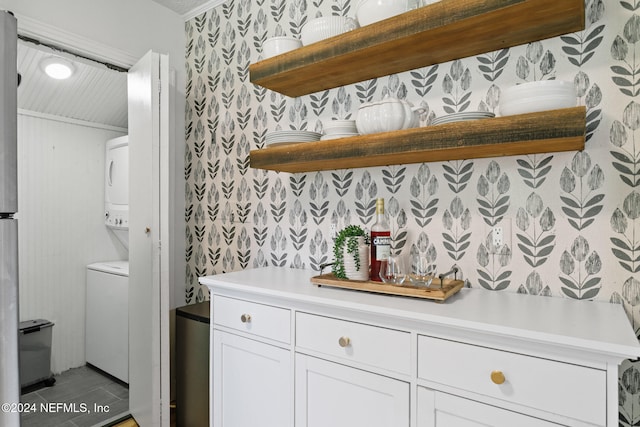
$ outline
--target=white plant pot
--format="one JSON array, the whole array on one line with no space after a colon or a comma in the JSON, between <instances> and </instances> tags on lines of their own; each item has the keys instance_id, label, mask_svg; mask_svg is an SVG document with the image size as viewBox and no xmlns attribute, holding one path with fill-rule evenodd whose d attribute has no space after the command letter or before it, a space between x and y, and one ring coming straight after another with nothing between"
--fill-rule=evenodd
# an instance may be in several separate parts
<instances>
[{"instance_id":1,"label":"white plant pot","mask_svg":"<svg viewBox=\"0 0 640 427\"><path fill-rule=\"evenodd\" d=\"M365 281L369 279L369 246L365 244L365 240L364 236L360 236L356 237L351 237L346 239L357 239L358 243L358 251L360 262L360 268L356 269L356 263L353 255L348 252L348 242L345 242L343 250L344 269L346 277L350 280L356 280Z\"/></svg>"}]
</instances>

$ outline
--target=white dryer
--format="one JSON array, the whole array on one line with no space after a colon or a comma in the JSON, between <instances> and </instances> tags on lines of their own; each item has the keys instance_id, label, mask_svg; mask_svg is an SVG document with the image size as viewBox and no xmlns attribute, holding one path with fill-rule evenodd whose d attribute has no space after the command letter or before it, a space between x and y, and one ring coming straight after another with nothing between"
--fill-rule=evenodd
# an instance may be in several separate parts
<instances>
[{"instance_id":1,"label":"white dryer","mask_svg":"<svg viewBox=\"0 0 640 427\"><path fill-rule=\"evenodd\" d=\"M86 313L86 362L119 379L128 384L128 357L129 353L128 330L128 285L129 265L128 261L115 261L94 263L87 266Z\"/></svg>"},{"instance_id":2,"label":"white dryer","mask_svg":"<svg viewBox=\"0 0 640 427\"><path fill-rule=\"evenodd\" d=\"M115 235L128 251L129 199L129 147L128 136L123 136L106 141L105 155L105 224Z\"/></svg>"}]
</instances>

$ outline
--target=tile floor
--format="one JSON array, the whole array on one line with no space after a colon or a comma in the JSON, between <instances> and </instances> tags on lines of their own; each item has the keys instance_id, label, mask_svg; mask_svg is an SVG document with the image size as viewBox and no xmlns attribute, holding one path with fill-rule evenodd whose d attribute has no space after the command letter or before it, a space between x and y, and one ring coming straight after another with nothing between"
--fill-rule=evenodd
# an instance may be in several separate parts
<instances>
[{"instance_id":1,"label":"tile floor","mask_svg":"<svg viewBox=\"0 0 640 427\"><path fill-rule=\"evenodd\" d=\"M22 402L35 409L35 412L23 413L21 419L22 427L89 427L110 425L112 421L120 419L128 412L128 387L95 369L87 365L69 370L55 377L56 381L52 387L46 387L22 394ZM55 411L46 412L46 408L59 409ZM84 403L87 411L82 411Z\"/></svg>"}]
</instances>

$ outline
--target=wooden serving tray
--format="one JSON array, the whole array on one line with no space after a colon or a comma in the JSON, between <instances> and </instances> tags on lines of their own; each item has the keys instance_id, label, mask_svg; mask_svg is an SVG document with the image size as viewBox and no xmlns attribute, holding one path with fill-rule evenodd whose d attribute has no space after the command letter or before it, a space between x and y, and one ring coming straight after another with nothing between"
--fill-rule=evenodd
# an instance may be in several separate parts
<instances>
[{"instance_id":1,"label":"wooden serving tray","mask_svg":"<svg viewBox=\"0 0 640 427\"><path fill-rule=\"evenodd\" d=\"M430 287L417 287L410 285L392 285L379 282L369 281L359 281L336 278L333 273L330 273L322 275L311 277L311 283L320 286L326 286L350 289L386 294L406 296L434 300L441 303L464 287L464 282L460 280L450 279L446 278L442 280L438 277L434 277Z\"/></svg>"}]
</instances>

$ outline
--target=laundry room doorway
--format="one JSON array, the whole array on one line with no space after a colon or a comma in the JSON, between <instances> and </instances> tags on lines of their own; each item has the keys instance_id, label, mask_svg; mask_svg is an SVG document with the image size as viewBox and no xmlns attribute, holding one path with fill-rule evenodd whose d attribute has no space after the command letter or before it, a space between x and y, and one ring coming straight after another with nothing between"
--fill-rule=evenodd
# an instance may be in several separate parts
<instances>
[{"instance_id":1,"label":"laundry room doorway","mask_svg":"<svg viewBox=\"0 0 640 427\"><path fill-rule=\"evenodd\" d=\"M129 336L129 396L130 412L140 426L168 426L170 414L169 353L169 262L168 251L162 251L161 242L169 242L169 231L167 218L169 194L168 170L169 166L169 77L168 56L149 52L129 70L128 80L130 156L130 243Z\"/></svg>"}]
</instances>

